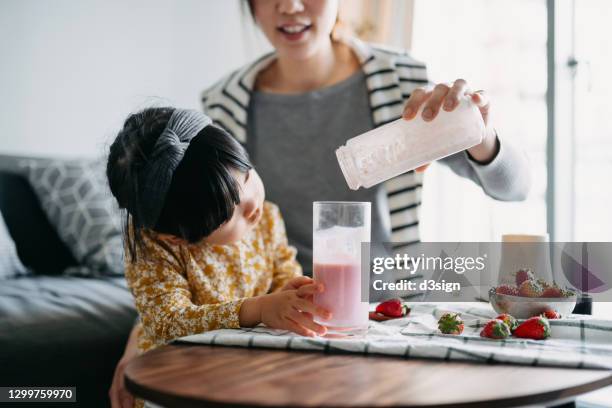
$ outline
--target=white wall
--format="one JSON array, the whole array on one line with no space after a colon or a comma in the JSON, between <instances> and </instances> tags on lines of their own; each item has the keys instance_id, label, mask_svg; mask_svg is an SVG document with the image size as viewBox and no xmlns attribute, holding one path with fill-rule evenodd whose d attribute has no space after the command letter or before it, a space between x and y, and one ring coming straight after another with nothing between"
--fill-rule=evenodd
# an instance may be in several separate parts
<instances>
[{"instance_id":1,"label":"white wall","mask_svg":"<svg viewBox=\"0 0 612 408\"><path fill-rule=\"evenodd\" d=\"M165 103L183 107L199 108L199 93L223 75L264 51L266 47L260 37L254 38L249 16L241 14L238 0L1 0L0 5L0 152L42 156L82 156L93 157L102 154L127 114L149 104Z\"/></svg>"}]
</instances>

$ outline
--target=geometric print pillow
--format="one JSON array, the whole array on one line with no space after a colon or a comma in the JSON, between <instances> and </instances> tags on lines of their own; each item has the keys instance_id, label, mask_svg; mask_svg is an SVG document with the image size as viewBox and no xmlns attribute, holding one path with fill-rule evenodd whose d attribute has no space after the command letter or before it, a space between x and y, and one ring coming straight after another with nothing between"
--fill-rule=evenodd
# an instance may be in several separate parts
<instances>
[{"instance_id":1,"label":"geometric print pillow","mask_svg":"<svg viewBox=\"0 0 612 408\"><path fill-rule=\"evenodd\" d=\"M29 272L25 266L21 262L18 256L15 244L11 237L2 215L0 213L0 280L19 276L29 274Z\"/></svg>"},{"instance_id":2,"label":"geometric print pillow","mask_svg":"<svg viewBox=\"0 0 612 408\"><path fill-rule=\"evenodd\" d=\"M105 171L105 160L59 160L25 160L20 163L48 218L60 237L70 250L80 266L69 268L65 273L72 275L98 276L105 275L122 275L124 269L120 211L108 187Z\"/></svg>"}]
</instances>

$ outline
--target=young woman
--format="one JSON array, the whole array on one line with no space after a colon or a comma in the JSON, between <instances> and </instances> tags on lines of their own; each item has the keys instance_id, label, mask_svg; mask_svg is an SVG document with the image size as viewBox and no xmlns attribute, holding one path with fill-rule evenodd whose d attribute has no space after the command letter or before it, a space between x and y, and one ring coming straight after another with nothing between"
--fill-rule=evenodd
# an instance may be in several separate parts
<instances>
[{"instance_id":1,"label":"young woman","mask_svg":"<svg viewBox=\"0 0 612 408\"><path fill-rule=\"evenodd\" d=\"M248 5L256 23L274 48L274 52L229 74L202 94L203 108L211 118L245 146L267 187L267 196L282 210L290 243L298 249L298 260L308 276L311 268L312 200L372 201L372 241L410 243L419 240L419 211L423 178L419 171L406 173L374 188L356 191L349 191L335 159L334 150L349 138L403 116L407 120L414 119L419 111L425 121L434 120L441 109L453 110L460 97L467 95L478 105L487 129L487 135L481 144L442 160L454 172L475 182L491 197L501 200L523 200L531 186L527 158L506 140L498 136L490 119L491 104L485 91L471 92L467 83L459 78L451 84L429 85L425 65L406 52L387 49L335 35L338 12L338 0L249 0ZM134 355L133 340L130 340L116 371L110 394L116 408L122 398L131 399L123 388L123 368Z\"/></svg>"}]
</instances>

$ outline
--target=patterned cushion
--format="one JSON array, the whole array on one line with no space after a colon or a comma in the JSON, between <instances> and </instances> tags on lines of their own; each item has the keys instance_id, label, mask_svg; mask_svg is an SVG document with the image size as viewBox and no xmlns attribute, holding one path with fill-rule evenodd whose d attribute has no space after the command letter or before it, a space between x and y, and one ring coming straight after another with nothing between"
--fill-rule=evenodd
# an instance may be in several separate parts
<instances>
[{"instance_id":1,"label":"patterned cushion","mask_svg":"<svg viewBox=\"0 0 612 408\"><path fill-rule=\"evenodd\" d=\"M0 215L0 280L28 274L27 270L23 265L18 257L15 244L11 237L1 214Z\"/></svg>"},{"instance_id":2,"label":"patterned cushion","mask_svg":"<svg viewBox=\"0 0 612 408\"><path fill-rule=\"evenodd\" d=\"M56 160L44 161L24 160L20 164L39 199L42 207L60 237L66 244L81 266L67 269L66 274L96 276L107 275L123 274L123 251L120 213L107 185L104 162L100 160L96 161L74 160Z\"/></svg>"}]
</instances>

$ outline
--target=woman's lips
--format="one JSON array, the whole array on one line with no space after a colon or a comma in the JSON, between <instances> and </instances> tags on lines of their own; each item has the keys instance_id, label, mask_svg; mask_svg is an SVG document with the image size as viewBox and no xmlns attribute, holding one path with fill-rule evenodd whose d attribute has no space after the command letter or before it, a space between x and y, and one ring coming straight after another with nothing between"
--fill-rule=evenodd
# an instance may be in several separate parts
<instances>
[{"instance_id":1,"label":"woman's lips","mask_svg":"<svg viewBox=\"0 0 612 408\"><path fill-rule=\"evenodd\" d=\"M277 31L287 40L291 42L296 42L301 40L305 37L312 26L311 24L288 24L277 27Z\"/></svg>"}]
</instances>

